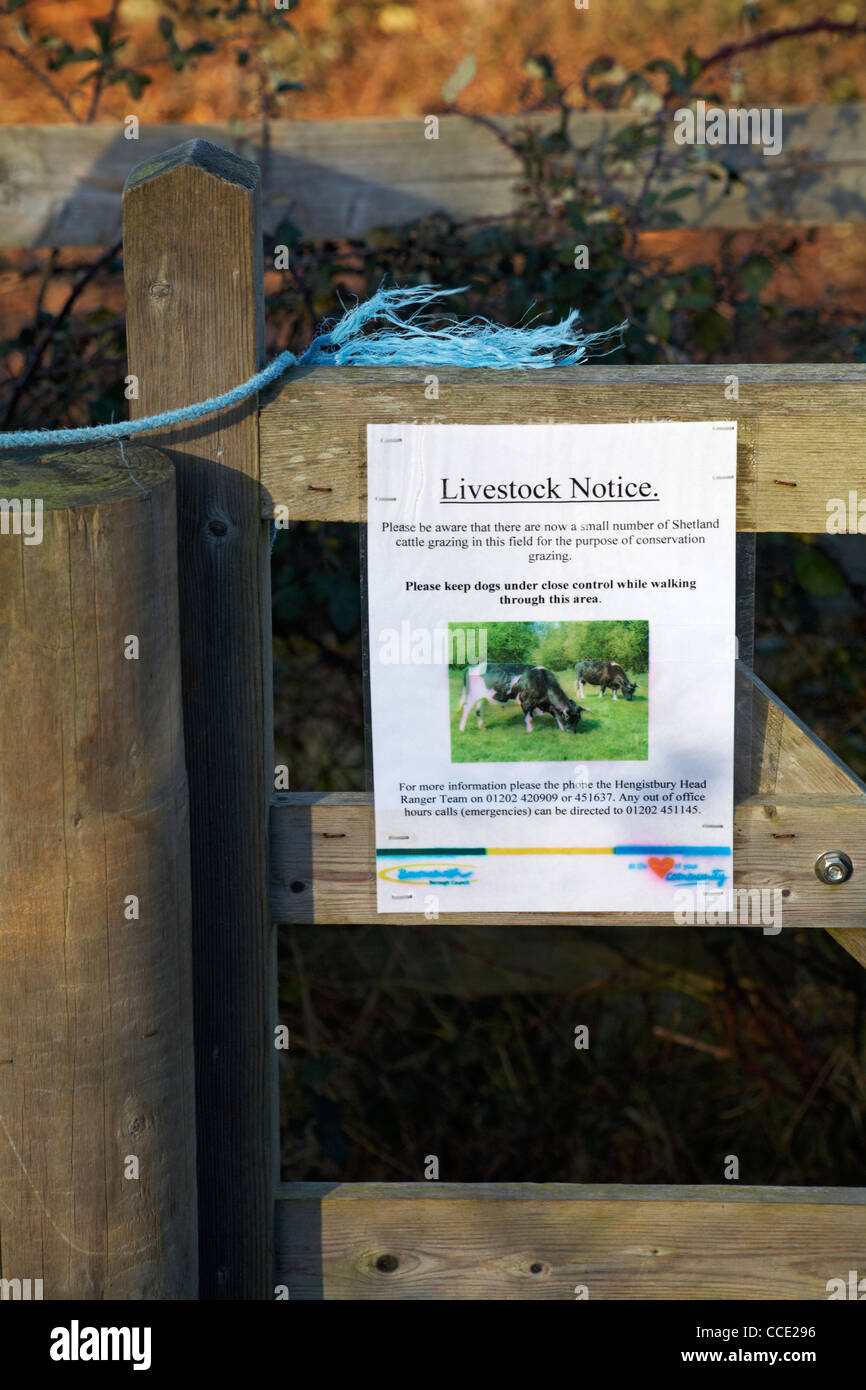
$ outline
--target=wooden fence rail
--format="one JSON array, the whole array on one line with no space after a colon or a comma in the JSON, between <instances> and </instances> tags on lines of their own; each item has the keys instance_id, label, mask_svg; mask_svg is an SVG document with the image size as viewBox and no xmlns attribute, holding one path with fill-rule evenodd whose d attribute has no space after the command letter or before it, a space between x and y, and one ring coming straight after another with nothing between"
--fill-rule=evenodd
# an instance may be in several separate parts
<instances>
[{"instance_id":1,"label":"wooden fence rail","mask_svg":"<svg viewBox=\"0 0 866 1390\"><path fill-rule=\"evenodd\" d=\"M558 1184L465 1184L423 1182L399 1184L289 1184L279 1190L276 1211L276 1277L291 1299L511 1300L638 1299L828 1299L828 1282L862 1266L866 1234L866 1189L706 1186L694 1187Z\"/></svg>"},{"instance_id":2,"label":"wooden fence rail","mask_svg":"<svg viewBox=\"0 0 866 1390\"><path fill-rule=\"evenodd\" d=\"M815 860L822 849L843 848L857 864L866 862L866 787L744 665L738 665L735 781L734 864L735 888L780 890L786 927L861 928L866 917L866 882L858 874L842 885L829 886L816 879ZM277 923L360 923L377 921L372 798L362 793L303 794L276 793L270 810L271 915ZM557 923L587 926L630 926L639 922L634 913L556 913ZM486 914L487 923L517 926L550 922L551 913ZM472 915L442 913L440 921L469 924ZM393 924L418 922L418 913L388 915ZM673 916L652 914L657 926L676 926Z\"/></svg>"},{"instance_id":3,"label":"wooden fence rail","mask_svg":"<svg viewBox=\"0 0 866 1390\"><path fill-rule=\"evenodd\" d=\"M438 140L425 139L425 119L272 122L268 150L262 151L258 123L142 126L139 140L126 139L122 125L0 127L0 165L4 186L0 207L0 246L108 245L120 232L119 196L130 171L192 138L208 140L264 165L264 230L272 232L286 215L310 238L362 238L374 227L392 227L437 211L459 220L505 216L519 207L519 162L490 129L461 116L441 116ZM697 195L678 201L675 208L687 224L723 228L754 227L768 221L809 226L864 221L866 207L866 106L858 104L784 108L782 153L766 158L759 147L732 145L723 150L707 149L708 157L724 157L745 179L726 192L724 181L696 174ZM584 112L573 114L569 128L577 146L588 150L582 166L591 171L602 146L635 118L627 113ZM641 183L639 167L612 195L611 201L629 202ZM522 121L517 116L495 118L504 133L513 135ZM533 117L539 131L549 130L558 116Z\"/></svg>"},{"instance_id":4,"label":"wooden fence rail","mask_svg":"<svg viewBox=\"0 0 866 1390\"><path fill-rule=\"evenodd\" d=\"M668 419L738 421L737 528L744 532L787 531L826 532L829 499L847 499L851 488L866 498L866 366L851 364L807 365L606 366L594 364L529 373L451 368L354 367L350 370L304 369L293 373L263 400L260 418L262 510L267 517L281 504L293 520L366 521L366 427L367 421L487 424ZM438 382L438 400L425 399L425 380L432 372Z\"/></svg>"}]
</instances>

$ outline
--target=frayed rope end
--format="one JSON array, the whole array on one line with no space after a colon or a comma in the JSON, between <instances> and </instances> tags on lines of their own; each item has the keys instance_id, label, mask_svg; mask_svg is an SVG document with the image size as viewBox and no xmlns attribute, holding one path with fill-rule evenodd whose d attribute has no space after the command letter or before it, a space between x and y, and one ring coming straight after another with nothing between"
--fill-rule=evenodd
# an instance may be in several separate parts
<instances>
[{"instance_id":1,"label":"frayed rope end","mask_svg":"<svg viewBox=\"0 0 866 1390\"><path fill-rule=\"evenodd\" d=\"M575 309L556 325L545 325L532 321L516 327L503 326L480 317L461 321L450 315L429 313L434 301L465 291L466 287L449 290L430 284L411 287L381 288L368 300L345 311L340 318L326 323L300 357L288 351L279 354L266 368L222 395L138 420L71 429L18 431L0 434L0 447L60 446L125 439L154 430L172 428L238 404L279 378L294 366L454 366L500 370L535 370L583 363L591 356L604 356L620 348L627 323L600 332L585 334L578 328L580 313Z\"/></svg>"}]
</instances>

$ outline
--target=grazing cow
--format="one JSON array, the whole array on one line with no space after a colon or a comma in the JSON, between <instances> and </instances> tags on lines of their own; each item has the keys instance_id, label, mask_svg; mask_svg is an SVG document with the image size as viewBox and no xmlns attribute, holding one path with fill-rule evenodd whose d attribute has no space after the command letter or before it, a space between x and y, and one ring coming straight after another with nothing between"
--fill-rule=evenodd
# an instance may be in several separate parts
<instances>
[{"instance_id":1,"label":"grazing cow","mask_svg":"<svg viewBox=\"0 0 866 1390\"><path fill-rule=\"evenodd\" d=\"M482 704L485 699L499 705L504 705L513 700L519 703L524 714L527 733L532 731L532 714L539 712L553 715L559 728L573 733L577 731L582 709L567 697L553 674L546 667L523 664L485 663L465 668L462 694L457 709L463 711L459 727L463 732L471 710L476 707L478 728L482 727Z\"/></svg>"},{"instance_id":2,"label":"grazing cow","mask_svg":"<svg viewBox=\"0 0 866 1390\"><path fill-rule=\"evenodd\" d=\"M580 698L584 697L583 683L600 686L599 699L607 688L612 688L614 701L619 690L629 702L638 686L636 682L630 682L624 669L619 663L597 659L586 659L575 664L575 690Z\"/></svg>"}]
</instances>

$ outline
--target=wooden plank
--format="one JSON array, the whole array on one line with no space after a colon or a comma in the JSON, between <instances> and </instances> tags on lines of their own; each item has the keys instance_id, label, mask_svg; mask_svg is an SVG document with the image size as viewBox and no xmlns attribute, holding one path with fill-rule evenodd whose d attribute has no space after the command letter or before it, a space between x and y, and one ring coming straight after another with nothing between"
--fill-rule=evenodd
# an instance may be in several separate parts
<instances>
[{"instance_id":1,"label":"wooden plank","mask_svg":"<svg viewBox=\"0 0 866 1390\"><path fill-rule=\"evenodd\" d=\"M236 409L160 437L177 469L184 716L191 805L201 1283L203 1298L238 1299L267 1297L271 1288L271 1201L276 1173L275 1052L268 1042L275 1019L275 948L267 900L267 813L273 780L270 586L268 533L260 518L256 403L253 399ZM196 140L133 172L123 201L130 370L141 386L133 413L142 416L223 392L255 371L263 360L263 288L258 169L233 155Z\"/></svg>"},{"instance_id":2,"label":"wooden plank","mask_svg":"<svg viewBox=\"0 0 866 1390\"><path fill-rule=\"evenodd\" d=\"M479 1299L574 1300L581 1288L590 1299L776 1299L827 1300L827 1282L859 1267L866 1238L866 1190L861 1188L657 1187L418 1182L402 1184L294 1184L280 1187L276 1207L276 1278L293 1300L345 1299L462 1300Z\"/></svg>"},{"instance_id":3,"label":"wooden plank","mask_svg":"<svg viewBox=\"0 0 866 1390\"><path fill-rule=\"evenodd\" d=\"M519 208L519 163L490 129L458 116L441 116L438 140L426 140L424 118L270 122L265 193L266 231L287 215L310 237L362 237L374 227L394 226L435 211L458 219L505 216ZM0 217L0 246L110 244L118 234L117 200L132 165L153 159L187 138L203 138L262 163L259 123L218 122L203 126L142 126L138 141L127 140L120 125L0 127L0 159L5 185ZM695 172L696 196L677 202L677 210L688 224L730 228L754 226L772 219L785 224L814 225L863 221L866 204L866 106L851 104L784 108L782 153L767 160L757 147L733 145L716 152L746 178L726 194L723 182ZM581 150L576 165L590 172L598 160L600 148L634 118L627 113L579 112L571 117L571 134ZM643 174L639 161L635 173L612 189L610 204L632 201ZM503 131L512 136L525 118L509 116L495 118ZM531 119L541 133L552 128L557 116L543 113Z\"/></svg>"},{"instance_id":4,"label":"wooden plank","mask_svg":"<svg viewBox=\"0 0 866 1390\"><path fill-rule=\"evenodd\" d=\"M866 864L866 798L855 798L846 804L837 798L826 804L785 804L777 800L741 804L736 808L734 826L734 884L739 889L781 889L784 926L792 927L861 926L866 914L866 876L856 873L848 883L831 887L820 883L814 873L815 858L826 848L844 848L858 865ZM274 802L271 813L271 912L275 922L339 924L384 921L377 915L374 874L373 807L366 794L325 794L311 805L287 793ZM676 925L672 914L654 913L644 919L637 913L554 913L541 910L535 913L483 914L487 923L505 925L557 923L593 926ZM473 914L443 912L437 920L444 924L472 924ZM391 925L418 923L419 914L401 913L386 916Z\"/></svg>"},{"instance_id":5,"label":"wooden plank","mask_svg":"<svg viewBox=\"0 0 866 1390\"><path fill-rule=\"evenodd\" d=\"M831 936L840 945L862 966L866 969L866 929L862 928L845 929L828 929Z\"/></svg>"},{"instance_id":6,"label":"wooden plank","mask_svg":"<svg viewBox=\"0 0 866 1390\"><path fill-rule=\"evenodd\" d=\"M783 922L789 926L858 927L866 915L866 878L856 870L866 862L866 788L863 783L744 666L737 663L734 851L735 887L753 889L779 888L783 893ZM418 923L418 914L377 916L374 873L374 831L372 798L363 793L302 794L275 794L271 809L271 914L279 923ZM556 923L593 926L639 925L636 915L611 913L539 914L484 914L487 924ZM847 884L831 886L820 883L813 872L818 854L830 849L844 849L855 863L855 873ZM471 925L467 914L441 914L440 922ZM647 924L674 925L672 917L653 913Z\"/></svg>"},{"instance_id":7,"label":"wooden plank","mask_svg":"<svg viewBox=\"0 0 866 1390\"><path fill-rule=\"evenodd\" d=\"M260 426L264 515L271 516L276 505L285 505L292 520L366 520L366 423L506 423L706 419L738 422L737 528L741 531L826 531L829 499L847 499L852 488L866 496L866 408L864 404L866 365L740 365L621 367L588 365L537 372L485 372L464 368L435 368L440 394L436 402L425 401L424 384L429 368L300 369L284 379L262 406ZM735 374L739 383L739 400L725 399L725 380Z\"/></svg>"},{"instance_id":8,"label":"wooden plank","mask_svg":"<svg viewBox=\"0 0 866 1390\"><path fill-rule=\"evenodd\" d=\"M742 745L748 732L748 758L745 749L737 748L736 781L738 799L780 796L787 804L802 796L817 804L817 798L840 799L866 796L866 784L835 754L750 670L738 663L736 687L736 743Z\"/></svg>"},{"instance_id":9,"label":"wooden plank","mask_svg":"<svg viewBox=\"0 0 866 1390\"><path fill-rule=\"evenodd\" d=\"M174 473L169 459L151 448L127 444L125 467L116 445L46 454L0 454L0 496L43 500L43 536L37 545L14 533L0 537L0 661L4 702L0 725L0 1264L4 1279L42 1279L45 1300L194 1299L197 1286L195 1136L188 807L181 710Z\"/></svg>"},{"instance_id":10,"label":"wooden plank","mask_svg":"<svg viewBox=\"0 0 866 1390\"><path fill-rule=\"evenodd\" d=\"M382 1199L413 1202L418 1199L449 1202L454 1200L521 1201L528 1198L556 1202L588 1201L723 1202L734 1205L755 1202L765 1205L793 1204L860 1206L866 1204L866 1187L805 1186L776 1187L740 1184L578 1184L554 1182L548 1183L462 1183L435 1180L427 1182L382 1182L360 1183L303 1182L279 1184L276 1201L320 1200L350 1202Z\"/></svg>"},{"instance_id":11,"label":"wooden plank","mask_svg":"<svg viewBox=\"0 0 866 1390\"><path fill-rule=\"evenodd\" d=\"M751 726L747 769L741 754L738 769L752 794L774 794L779 791L790 801L800 792L814 799L818 793L824 798L864 796L866 786L820 739L751 672L746 673L741 667L737 686L738 724ZM866 968L866 929L853 922L841 928L827 927L828 932L840 946ZM841 847L828 841L826 849Z\"/></svg>"}]
</instances>

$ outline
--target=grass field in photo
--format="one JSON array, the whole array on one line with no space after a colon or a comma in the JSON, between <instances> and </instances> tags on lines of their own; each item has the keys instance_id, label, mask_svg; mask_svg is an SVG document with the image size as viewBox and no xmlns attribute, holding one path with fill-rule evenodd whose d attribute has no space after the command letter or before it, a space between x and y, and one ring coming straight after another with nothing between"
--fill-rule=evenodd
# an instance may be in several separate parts
<instances>
[{"instance_id":1,"label":"grass field in photo","mask_svg":"<svg viewBox=\"0 0 866 1390\"><path fill-rule=\"evenodd\" d=\"M471 713L463 733L458 728L463 711L457 711L462 689L462 671L449 671L449 697L452 763L477 762L550 762L645 761L648 757L648 673L629 671L629 678L639 684L630 703L620 696L615 702L609 690L599 700L596 687L584 686L586 693L582 700L575 696L573 667L553 672L565 693L590 713L582 715L578 731L574 734L560 730L551 715L534 714L532 733L527 733L522 709L516 701L500 707L485 700L482 706L483 729L478 729L476 712Z\"/></svg>"}]
</instances>

